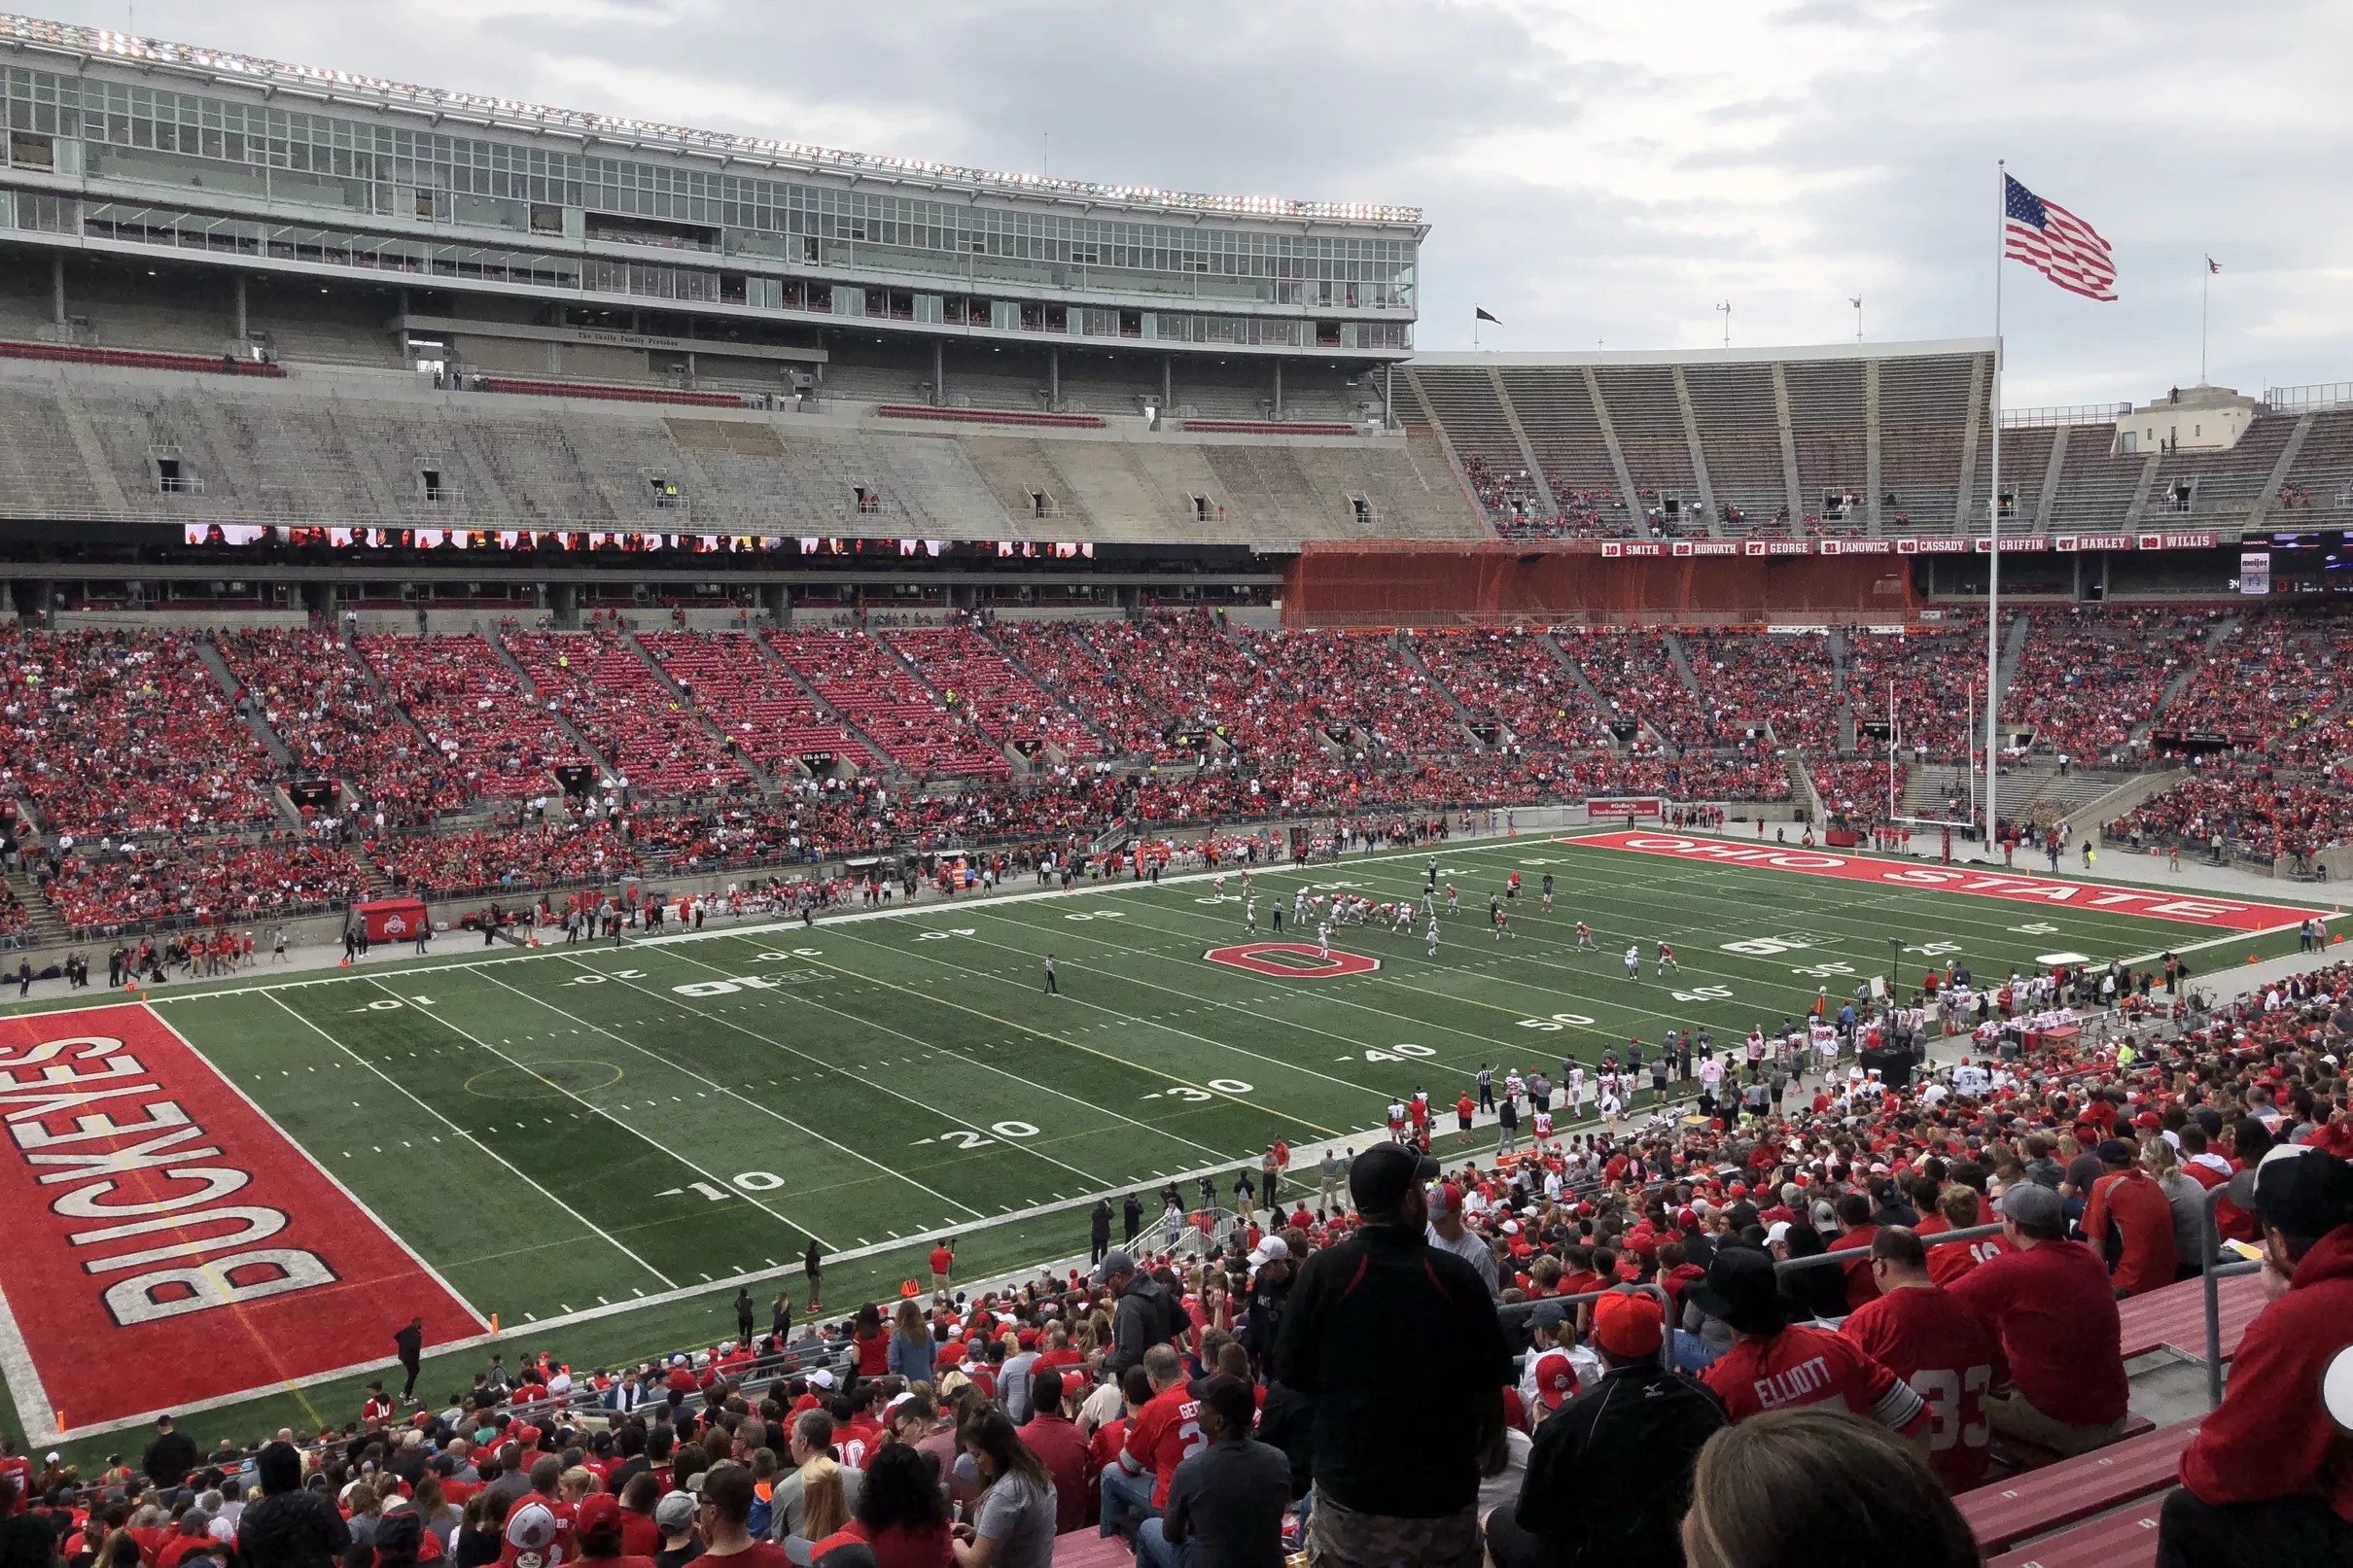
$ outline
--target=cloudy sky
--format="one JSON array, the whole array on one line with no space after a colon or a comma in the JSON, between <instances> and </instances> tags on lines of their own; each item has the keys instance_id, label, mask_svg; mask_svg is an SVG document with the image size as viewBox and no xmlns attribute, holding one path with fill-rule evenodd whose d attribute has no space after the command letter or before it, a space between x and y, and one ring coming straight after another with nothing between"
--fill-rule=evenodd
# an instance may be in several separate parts
<instances>
[{"instance_id":1,"label":"cloudy sky","mask_svg":"<svg viewBox=\"0 0 2353 1568\"><path fill-rule=\"evenodd\" d=\"M1720 342L1726 300L1736 348L1851 339L1858 294L1866 335L1879 340L1977 335L1992 330L1995 161L2100 227L2118 250L2121 303L2085 302L2013 264L2005 278L2011 405L2141 399L2197 376L2202 258L2213 255L2210 380L2246 389L2353 379L2353 99L2334 77L2353 47L2353 11L2338 3L2039 0L1356 0L1341 7L1278 0L896 0L887 6L787 6L732 0L141 0L136 4L19 0L49 16L288 59L558 105L977 165L1197 190L1415 203L1428 214L1419 342L1425 349L1469 348L1474 302L1502 319L1483 342L1511 350L1698 348Z\"/></svg>"}]
</instances>

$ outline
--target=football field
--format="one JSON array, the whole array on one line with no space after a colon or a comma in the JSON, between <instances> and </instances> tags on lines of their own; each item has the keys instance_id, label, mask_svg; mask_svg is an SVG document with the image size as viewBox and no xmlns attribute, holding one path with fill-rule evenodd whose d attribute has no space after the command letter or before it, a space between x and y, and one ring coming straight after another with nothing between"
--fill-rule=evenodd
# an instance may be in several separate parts
<instances>
[{"instance_id":1,"label":"football field","mask_svg":"<svg viewBox=\"0 0 2353 1568\"><path fill-rule=\"evenodd\" d=\"M1436 851L1439 905L1451 882L1461 897L1430 956L1423 922L1340 926L1327 961L1288 919L1295 891L1419 901L1433 854L1416 849L1253 872L1254 938L1236 873L1088 886L636 940L165 986L135 1001L0 1017L0 1098L15 1145L0 1153L12 1242L0 1252L0 1348L13 1430L96 1455L159 1409L194 1410L198 1439L349 1420L409 1316L426 1318L428 1400L466 1385L493 1330L585 1367L733 1335L735 1289L802 1299L800 1258L813 1237L825 1251L828 1315L897 1294L938 1237L956 1237L960 1279L1083 1254L1092 1201L1144 1189L1149 1226L1163 1180L1217 1172L1220 1191L1279 1134L1300 1149L1379 1128L1388 1102L1425 1088L1443 1113L1482 1063L1528 1070L1705 1023L1721 1044L1892 970L1905 986L1957 957L1983 981L2051 963L2183 953L2196 974L2292 947L2301 910L2168 889L1947 868L1664 832L1475 841ZM1492 935L1486 905L1519 872L1508 936ZM1681 973L1655 974L1657 942L1673 943ZM1592 924L1599 951L1575 951L1576 922Z\"/></svg>"}]
</instances>

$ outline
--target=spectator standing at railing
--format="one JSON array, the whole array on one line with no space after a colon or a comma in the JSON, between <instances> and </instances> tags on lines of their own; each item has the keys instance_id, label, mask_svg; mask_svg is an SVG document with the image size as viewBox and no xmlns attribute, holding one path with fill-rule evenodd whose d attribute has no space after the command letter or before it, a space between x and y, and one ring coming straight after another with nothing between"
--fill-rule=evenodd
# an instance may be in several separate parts
<instances>
[{"instance_id":1,"label":"spectator standing at railing","mask_svg":"<svg viewBox=\"0 0 2353 1568\"><path fill-rule=\"evenodd\" d=\"M1383 1143L1353 1160L1349 1192L1362 1223L1349 1238L1317 1250L1301 1267L1275 1358L1276 1378L1315 1400L1311 1557L1336 1566L1409 1561L1422 1568L1475 1568L1481 1559L1476 1514L1480 1456L1503 1432L1502 1390L1510 1375L1509 1356L1493 1298L1469 1263L1428 1245L1426 1183L1440 1175L1436 1161Z\"/></svg>"},{"instance_id":2,"label":"spectator standing at railing","mask_svg":"<svg viewBox=\"0 0 2353 1568\"><path fill-rule=\"evenodd\" d=\"M2253 1173L2252 1198L2264 1240L2263 1291L2270 1302L2250 1324L2231 1362L2228 1391L2182 1454L2179 1487L2167 1496L2160 1515L2160 1568L2227 1568L2353 1562L2353 1411L2344 1409L2345 1357L2353 1350L2353 1167L2320 1149L2285 1145L2268 1153Z\"/></svg>"}]
</instances>

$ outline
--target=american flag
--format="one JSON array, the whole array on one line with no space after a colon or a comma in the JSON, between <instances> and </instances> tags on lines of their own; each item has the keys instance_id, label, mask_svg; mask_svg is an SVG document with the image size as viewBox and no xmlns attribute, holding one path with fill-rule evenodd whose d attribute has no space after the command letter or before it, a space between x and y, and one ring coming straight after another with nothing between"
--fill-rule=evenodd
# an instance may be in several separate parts
<instances>
[{"instance_id":1,"label":"american flag","mask_svg":"<svg viewBox=\"0 0 2353 1568\"><path fill-rule=\"evenodd\" d=\"M2058 205L2039 197L2013 177L2005 176L2004 255L2032 266L2061 288L2095 300L2114 302L2117 273L2110 246L2090 225Z\"/></svg>"}]
</instances>

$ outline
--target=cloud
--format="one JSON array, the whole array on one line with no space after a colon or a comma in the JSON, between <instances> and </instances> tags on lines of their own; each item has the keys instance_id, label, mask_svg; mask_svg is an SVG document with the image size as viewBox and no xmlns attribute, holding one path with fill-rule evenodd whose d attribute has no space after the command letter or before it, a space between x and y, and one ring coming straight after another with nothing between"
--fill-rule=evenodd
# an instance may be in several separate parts
<instances>
[{"instance_id":1,"label":"cloud","mask_svg":"<svg viewBox=\"0 0 2353 1568\"><path fill-rule=\"evenodd\" d=\"M787 8L688 0L389 0L363 5L153 0L136 10L142 32L437 86L954 162L1197 190L1422 204L1433 226L1422 256L1420 342L1430 349L1468 347L1474 302L1509 324L1484 340L1513 349L1695 348L1718 342L1729 298L1735 347L1848 339L1857 292L1874 339L1979 336L1992 328L1994 160L2100 226L2118 248L2123 302L2099 307L2011 265L2003 282L2011 404L2139 398L2195 375L2203 255L2226 262L2211 291L2213 379L2246 388L2344 378L2353 360L2353 282L2335 260L2353 249L2353 163L2325 154L2353 129L2353 105L2331 78L2353 42L2353 14L2335 4L2265 0L2222 10L2182 0L1803 0L1779 5L1719 0L1373 0L1339 11L1295 0L1199 0L1182 7L1042 0L901 0L893 6ZM122 5L58 2L63 19L123 26Z\"/></svg>"}]
</instances>

